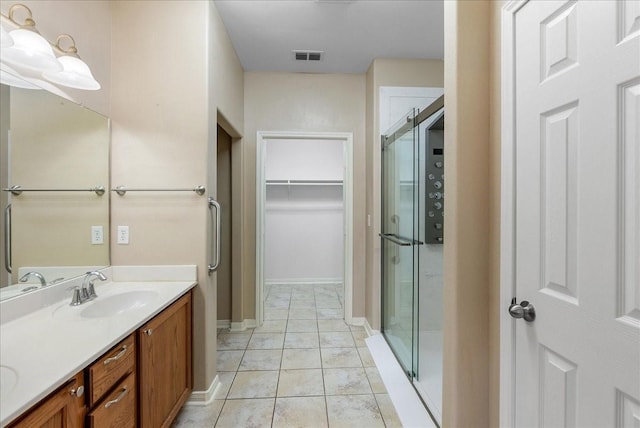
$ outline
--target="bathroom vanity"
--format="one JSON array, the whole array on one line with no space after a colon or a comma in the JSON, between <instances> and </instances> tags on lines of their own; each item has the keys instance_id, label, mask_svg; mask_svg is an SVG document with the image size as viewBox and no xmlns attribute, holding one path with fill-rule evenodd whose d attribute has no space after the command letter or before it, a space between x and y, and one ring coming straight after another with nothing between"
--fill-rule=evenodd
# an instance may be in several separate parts
<instances>
[{"instance_id":1,"label":"bathroom vanity","mask_svg":"<svg viewBox=\"0 0 640 428\"><path fill-rule=\"evenodd\" d=\"M58 290L46 289L22 297L28 302L2 302L3 308L10 310L8 315L2 314L0 361L2 368L0 396L0 424L11 428L40 426L57 427L169 427L192 390L191 347L192 303L191 290L196 283L195 265L169 267L114 267L103 270L109 281L95 286L99 298L78 306L69 306L70 290L75 284L60 284ZM7 303L31 307L16 309Z\"/></svg>"}]
</instances>

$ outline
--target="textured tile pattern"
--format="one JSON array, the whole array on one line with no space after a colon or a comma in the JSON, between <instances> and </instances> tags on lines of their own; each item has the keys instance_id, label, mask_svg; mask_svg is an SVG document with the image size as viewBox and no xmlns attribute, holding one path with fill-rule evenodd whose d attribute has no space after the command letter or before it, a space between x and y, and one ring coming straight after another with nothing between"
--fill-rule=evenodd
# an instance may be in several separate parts
<instances>
[{"instance_id":1,"label":"textured tile pattern","mask_svg":"<svg viewBox=\"0 0 640 428\"><path fill-rule=\"evenodd\" d=\"M362 327L347 325L343 320L343 298L341 286L327 285L272 285L265 288L265 321L262 327L242 332L232 333L224 329L218 329L217 369L220 382L212 404L204 407L185 406L174 423L173 428L231 427L236 428L270 427L349 428L401 427L400 422L364 340L367 334Z\"/></svg>"}]
</instances>

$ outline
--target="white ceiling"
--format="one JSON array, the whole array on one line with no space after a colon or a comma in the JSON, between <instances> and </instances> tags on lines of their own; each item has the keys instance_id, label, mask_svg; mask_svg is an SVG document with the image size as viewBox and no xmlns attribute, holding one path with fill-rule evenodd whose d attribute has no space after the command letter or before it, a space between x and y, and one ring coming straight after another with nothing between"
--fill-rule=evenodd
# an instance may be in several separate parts
<instances>
[{"instance_id":1,"label":"white ceiling","mask_svg":"<svg viewBox=\"0 0 640 428\"><path fill-rule=\"evenodd\" d=\"M215 4L222 18L245 71L271 71L329 73L362 73L366 71L374 58L417 58L442 59L444 55L444 43L443 0L216 0ZM293 50L325 51L320 62L306 62L294 61Z\"/></svg>"}]
</instances>

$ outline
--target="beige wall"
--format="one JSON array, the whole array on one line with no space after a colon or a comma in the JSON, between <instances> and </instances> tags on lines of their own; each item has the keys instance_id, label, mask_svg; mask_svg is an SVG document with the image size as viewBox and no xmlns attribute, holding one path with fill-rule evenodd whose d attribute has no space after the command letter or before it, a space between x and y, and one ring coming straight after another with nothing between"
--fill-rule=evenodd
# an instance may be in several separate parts
<instances>
[{"instance_id":1,"label":"beige wall","mask_svg":"<svg viewBox=\"0 0 640 428\"><path fill-rule=\"evenodd\" d=\"M445 264L444 397L443 426L499 426L498 412L499 396L499 302L500 159L499 12L502 2L477 1L445 2L445 103L447 111L445 142L449 155L446 160L448 196L445 211L447 222L447 237L445 241Z\"/></svg>"},{"instance_id":2,"label":"beige wall","mask_svg":"<svg viewBox=\"0 0 640 428\"><path fill-rule=\"evenodd\" d=\"M365 312L364 298L365 236L366 219L365 208L365 75L278 73L249 73L245 74L245 122L244 155L245 185L244 201L246 208L243 226L245 234L243 259L246 263L243 285L244 305L243 319L255 319L255 261L256 141L256 131L306 131L329 132L352 132L354 149L354 204L353 221L354 225L353 317L363 317Z\"/></svg>"},{"instance_id":3,"label":"beige wall","mask_svg":"<svg viewBox=\"0 0 640 428\"><path fill-rule=\"evenodd\" d=\"M208 195L216 196L216 164L217 116L223 115L232 129L242 130L244 117L242 69L213 3L198 1L129 1L113 3L112 108L113 129L112 146L112 184L133 187L166 188L188 188L205 183ZM129 193L124 197L112 196L112 264L196 264L198 268L198 284L194 294L194 350L194 390L206 390L214 379L216 363L216 275L208 276L206 267L211 257L210 223L206 197L191 192L179 193ZM129 225L131 239L129 246L115 244L115 231L118 225ZM180 32L166 32L159 29L180 27Z\"/></svg>"},{"instance_id":4,"label":"beige wall","mask_svg":"<svg viewBox=\"0 0 640 428\"><path fill-rule=\"evenodd\" d=\"M101 0L89 1L59 0L30 0L18 1L0 0L0 9L6 17L9 7L16 3L22 3L30 8L38 30L47 40L54 42L58 34L69 33L75 40L79 56L89 65L95 78L101 85L102 89L95 91L86 91L63 87L58 91L51 84L51 90L102 114L108 116L110 112L110 95L111 25L110 2ZM26 15L21 12L15 12L20 23ZM9 29L8 24L5 28Z\"/></svg>"},{"instance_id":5,"label":"beige wall","mask_svg":"<svg viewBox=\"0 0 640 428\"><path fill-rule=\"evenodd\" d=\"M437 87L444 87L444 61L435 60L375 59L368 70L366 76L366 180L367 184L366 197L366 213L371 215L372 221L371 226L366 229L366 318L371 327L375 329L380 329L380 240L378 235L380 231L381 183L381 160L379 122L379 113L380 107L379 92L380 86Z\"/></svg>"}]
</instances>

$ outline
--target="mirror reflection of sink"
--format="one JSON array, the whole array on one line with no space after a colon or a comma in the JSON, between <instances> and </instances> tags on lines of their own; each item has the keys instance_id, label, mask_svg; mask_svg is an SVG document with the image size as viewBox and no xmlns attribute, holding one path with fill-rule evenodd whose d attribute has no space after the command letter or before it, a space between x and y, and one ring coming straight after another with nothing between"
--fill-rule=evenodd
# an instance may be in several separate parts
<instances>
[{"instance_id":1,"label":"mirror reflection of sink","mask_svg":"<svg viewBox=\"0 0 640 428\"><path fill-rule=\"evenodd\" d=\"M143 308L156 299L159 295L157 292L149 290L134 290L111 295L104 297L99 297L93 301L84 309L80 313L80 317L91 318L100 318L114 316L131 310Z\"/></svg>"},{"instance_id":2,"label":"mirror reflection of sink","mask_svg":"<svg viewBox=\"0 0 640 428\"><path fill-rule=\"evenodd\" d=\"M0 364L0 398L3 398L11 392L14 388L17 382L18 376L16 371L9 367Z\"/></svg>"},{"instance_id":3,"label":"mirror reflection of sink","mask_svg":"<svg viewBox=\"0 0 640 428\"><path fill-rule=\"evenodd\" d=\"M104 296L100 294L96 299L78 306L70 306L68 302L60 306L53 313L54 318L74 321L75 320L105 318L142 308L154 302L159 296L158 292L150 290L131 290L108 294Z\"/></svg>"}]
</instances>

